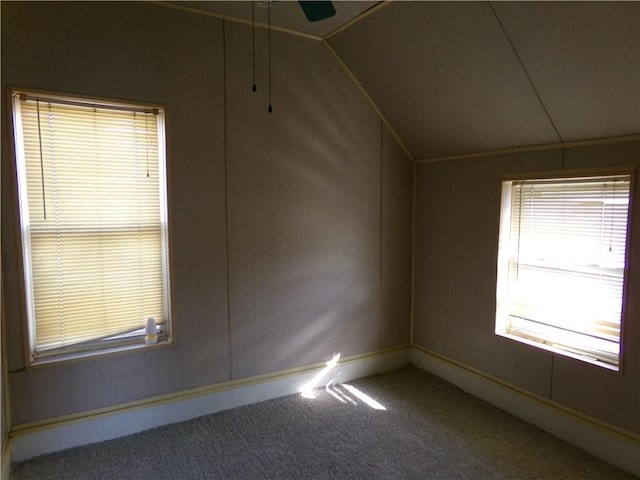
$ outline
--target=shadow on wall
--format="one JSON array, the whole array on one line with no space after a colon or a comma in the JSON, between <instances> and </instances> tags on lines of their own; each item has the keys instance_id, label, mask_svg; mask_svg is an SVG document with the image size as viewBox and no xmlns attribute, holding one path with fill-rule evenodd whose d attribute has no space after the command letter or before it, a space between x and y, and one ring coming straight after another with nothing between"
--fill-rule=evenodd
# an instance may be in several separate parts
<instances>
[{"instance_id":1,"label":"shadow on wall","mask_svg":"<svg viewBox=\"0 0 640 480\"><path fill-rule=\"evenodd\" d=\"M380 122L360 94L344 75L321 44L304 40L291 41L283 35L274 34L274 52L288 61L274 69L273 84L274 113L268 115L260 98L237 86L242 78L250 78L250 65L239 61L244 48L250 54L250 31L247 27L228 26L226 45L240 56L228 60L229 147L228 151L230 299L232 379L316 363L335 350L350 355L379 349L380 305L380 218L381 196L380 162L381 158ZM321 77L312 73L321 67L336 74Z\"/></svg>"}]
</instances>

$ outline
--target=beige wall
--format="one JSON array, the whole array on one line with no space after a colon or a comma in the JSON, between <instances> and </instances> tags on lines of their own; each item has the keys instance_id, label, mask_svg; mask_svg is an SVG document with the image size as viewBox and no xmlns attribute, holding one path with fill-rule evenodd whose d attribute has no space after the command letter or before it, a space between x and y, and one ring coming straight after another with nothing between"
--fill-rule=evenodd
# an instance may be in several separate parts
<instances>
[{"instance_id":1,"label":"beige wall","mask_svg":"<svg viewBox=\"0 0 640 480\"><path fill-rule=\"evenodd\" d=\"M494 335L496 266L497 254L500 187L500 175L509 172L562 169L562 151L551 151L418 165L416 175L416 261L414 343L484 372L529 391L596 418L636 433L640 432L640 266L640 213L635 199L632 223L625 325L623 371L617 373L531 347ZM564 168L578 168L629 165L640 166L640 142L565 150ZM636 181L634 199L640 198L640 182Z\"/></svg>"},{"instance_id":2,"label":"beige wall","mask_svg":"<svg viewBox=\"0 0 640 480\"><path fill-rule=\"evenodd\" d=\"M167 112L167 151L169 179L170 242L176 346L25 370L23 346L24 309L20 289L20 270L15 202L16 198L8 107L3 103L2 144L2 253L5 290L12 417L16 425L161 394L326 361L335 351L349 356L409 342L408 319L411 263L410 244L411 165L352 82L321 43L273 32L273 114L267 114L266 31L257 29L258 93L251 93L251 28L163 7L139 3L2 3L2 87L14 86L164 104Z\"/></svg>"}]
</instances>

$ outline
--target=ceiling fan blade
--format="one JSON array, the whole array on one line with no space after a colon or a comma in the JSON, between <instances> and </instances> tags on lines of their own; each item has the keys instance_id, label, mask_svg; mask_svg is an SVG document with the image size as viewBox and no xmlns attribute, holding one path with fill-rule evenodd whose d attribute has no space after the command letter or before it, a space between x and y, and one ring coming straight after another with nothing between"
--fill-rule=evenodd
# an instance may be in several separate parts
<instances>
[{"instance_id":1,"label":"ceiling fan blade","mask_svg":"<svg viewBox=\"0 0 640 480\"><path fill-rule=\"evenodd\" d=\"M309 22L317 22L333 16L337 13L331 1L310 1L300 0L298 2Z\"/></svg>"}]
</instances>

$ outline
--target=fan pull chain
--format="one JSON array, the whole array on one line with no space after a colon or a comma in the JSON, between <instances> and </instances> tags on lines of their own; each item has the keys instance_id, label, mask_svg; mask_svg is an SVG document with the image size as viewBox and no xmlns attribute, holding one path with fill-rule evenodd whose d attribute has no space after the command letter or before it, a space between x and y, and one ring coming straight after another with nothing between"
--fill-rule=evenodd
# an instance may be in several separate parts
<instances>
[{"instance_id":1,"label":"fan pull chain","mask_svg":"<svg viewBox=\"0 0 640 480\"><path fill-rule=\"evenodd\" d=\"M43 216L45 221L47 218L46 205L45 184L44 173L43 160L43 156L42 139L41 130L40 111L39 102L37 99L36 103L38 130L39 149L40 157L41 181L42 192L43 206Z\"/></svg>"},{"instance_id":2,"label":"fan pull chain","mask_svg":"<svg viewBox=\"0 0 640 480\"><path fill-rule=\"evenodd\" d=\"M271 8L272 4L270 4L268 8L268 67L269 83L268 87L269 91L269 100L268 113L272 113L273 109L272 108L271 97L272 89L271 85L272 81L271 68Z\"/></svg>"},{"instance_id":3,"label":"fan pull chain","mask_svg":"<svg viewBox=\"0 0 640 480\"><path fill-rule=\"evenodd\" d=\"M255 76L256 69L255 56L255 1L251 1L252 9L252 62L253 80L253 84L252 91L255 92L257 91Z\"/></svg>"}]
</instances>

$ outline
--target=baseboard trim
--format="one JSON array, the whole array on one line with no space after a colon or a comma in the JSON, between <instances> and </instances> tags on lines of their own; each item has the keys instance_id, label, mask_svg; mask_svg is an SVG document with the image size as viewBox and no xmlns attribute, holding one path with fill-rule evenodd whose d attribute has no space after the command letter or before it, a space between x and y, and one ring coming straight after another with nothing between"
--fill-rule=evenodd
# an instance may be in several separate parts
<instances>
[{"instance_id":1,"label":"baseboard trim","mask_svg":"<svg viewBox=\"0 0 640 480\"><path fill-rule=\"evenodd\" d=\"M527 392L517 387L501 381L483 373L430 351L414 346L411 349L411 363L416 367L431 373L457 386L465 391L494 405L618 467L640 477L640 436L605 423L569 409L546 399Z\"/></svg>"},{"instance_id":2,"label":"baseboard trim","mask_svg":"<svg viewBox=\"0 0 640 480\"><path fill-rule=\"evenodd\" d=\"M15 426L11 434L10 452L12 461L22 461L45 453L49 453L73 447L117 438L164 425L178 422L236 407L300 392L302 386L311 382L327 364L318 364L311 366L248 378L152 398L147 400L50 420L36 423ZM336 378L339 382L343 382L404 367L410 363L410 346L404 346L341 359L333 372L318 380L317 387L324 386L330 380Z\"/></svg>"}]
</instances>

